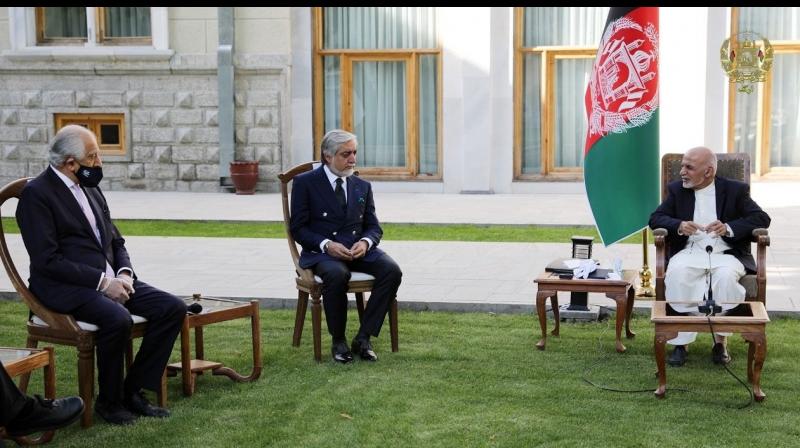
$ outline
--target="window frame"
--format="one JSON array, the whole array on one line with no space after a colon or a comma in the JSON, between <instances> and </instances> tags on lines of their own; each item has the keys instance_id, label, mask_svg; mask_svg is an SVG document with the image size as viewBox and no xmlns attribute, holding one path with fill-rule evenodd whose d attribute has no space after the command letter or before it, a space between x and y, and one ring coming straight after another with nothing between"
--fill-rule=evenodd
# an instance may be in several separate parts
<instances>
[{"instance_id":1,"label":"window frame","mask_svg":"<svg viewBox=\"0 0 800 448\"><path fill-rule=\"evenodd\" d=\"M313 109L313 135L314 147L313 152L315 159L321 159L320 144L325 131L324 115L325 111L324 96L324 56L338 56L340 71L340 116L342 129L353 133L352 78L352 67L354 62L371 61L406 61L406 167L359 167L359 174L368 178L390 181L425 180L441 180L443 171L442 130L442 46L437 35L437 48L381 49L323 49L323 32L324 20L323 7L312 7L312 49L313 61L312 65L313 81L312 97ZM436 112L437 172L433 174L419 173L420 156L419 147L419 57L425 55L436 55L436 93L437 108Z\"/></svg>"},{"instance_id":2,"label":"window frame","mask_svg":"<svg viewBox=\"0 0 800 448\"><path fill-rule=\"evenodd\" d=\"M524 7L514 7L514 73L513 80L514 102L514 123L513 180L518 181L534 181L553 180L576 181L583 180L583 167L555 167L555 131L556 119L555 115L556 71L556 60L561 59L584 59L595 58L598 50L597 46L545 46L527 47L523 46L524 32ZM540 95L540 121L541 173L522 173L523 148L524 92L524 58L530 54L541 54Z\"/></svg>"},{"instance_id":3,"label":"window frame","mask_svg":"<svg viewBox=\"0 0 800 448\"><path fill-rule=\"evenodd\" d=\"M105 11L106 7L86 7L87 29L87 38L47 38L44 36L45 24L45 16L44 11L45 7L35 7L36 27L36 44L41 46L54 45L58 46L65 45L83 45L91 41L98 45L128 45L141 46L152 45L153 39L153 12L151 8L151 36L124 37L111 37L105 35L106 28Z\"/></svg>"},{"instance_id":4,"label":"window frame","mask_svg":"<svg viewBox=\"0 0 800 448\"><path fill-rule=\"evenodd\" d=\"M58 132L62 127L70 124L85 125L88 129L94 133L98 140L98 144L101 156L106 157L124 157L128 155L127 146L125 115L124 113L55 113L53 122L55 127L54 131ZM119 145L114 145L102 144L101 139L100 126L104 124L115 124L119 126Z\"/></svg>"},{"instance_id":5,"label":"window frame","mask_svg":"<svg viewBox=\"0 0 800 448\"><path fill-rule=\"evenodd\" d=\"M79 43L71 45L65 45L61 43L37 43L36 7L8 7L9 13L10 49L3 53L10 61L23 62L40 60L49 61L55 58L84 58L80 60L130 60L167 61L176 53L169 49L169 30L168 7L150 7L151 27L151 35L152 43L148 45L97 45L95 31L88 32L87 39ZM87 14L95 14L95 8L88 8Z\"/></svg>"},{"instance_id":6,"label":"window frame","mask_svg":"<svg viewBox=\"0 0 800 448\"><path fill-rule=\"evenodd\" d=\"M770 143L771 131L770 127L772 108L771 104L773 77L774 72L770 69L763 83L757 83L756 89L757 99L757 111L755 160L752 161L754 169L752 173L755 179L765 176L776 177L781 176L800 177L800 167L770 167L771 159ZM738 84L728 81L728 88L727 152L735 153L736 97ZM770 40L775 59L781 54L800 54L800 41L788 40ZM739 7L731 7L730 35L733 36L739 33L739 17L740 11Z\"/></svg>"}]
</instances>

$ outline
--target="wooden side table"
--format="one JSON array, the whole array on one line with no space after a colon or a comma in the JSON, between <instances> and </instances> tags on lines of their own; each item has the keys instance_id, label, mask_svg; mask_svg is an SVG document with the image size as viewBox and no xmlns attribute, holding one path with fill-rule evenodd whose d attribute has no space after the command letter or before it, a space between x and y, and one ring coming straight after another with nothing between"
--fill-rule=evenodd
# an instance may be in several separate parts
<instances>
[{"instance_id":1,"label":"wooden side table","mask_svg":"<svg viewBox=\"0 0 800 448\"><path fill-rule=\"evenodd\" d=\"M260 377L262 367L259 304L258 300L253 300L249 303L215 298L205 297L196 294L192 297L184 299L187 305L200 304L203 310L197 314L188 314L185 319L181 330L181 362L170 364L166 367L170 376L175 376L179 370L182 374L183 392L185 396L191 396L194 392L196 375L200 375L206 370L211 370L213 375L224 375L235 381L244 382L254 381ZM250 318L253 356L253 370L249 376L244 376L218 362L205 360L204 351L203 326L239 318ZM193 327L195 331L195 359L192 359L190 333Z\"/></svg>"},{"instance_id":2,"label":"wooden side table","mask_svg":"<svg viewBox=\"0 0 800 448\"><path fill-rule=\"evenodd\" d=\"M715 332L732 332L741 333L742 337L749 343L747 366L748 379L752 386L755 400L760 402L765 398L765 394L762 390L760 384L761 371L766 357L767 343L765 329L767 324L770 320L763 303L759 302L744 302L740 305L746 308L742 316L733 316L717 315L710 318L712 326ZM707 316L675 316L667 314L667 301L654 301L650 319L655 325L654 348L657 367L658 387L654 394L659 398L664 398L666 391L665 342L678 336L678 332L711 332Z\"/></svg>"},{"instance_id":3,"label":"wooden side table","mask_svg":"<svg viewBox=\"0 0 800 448\"><path fill-rule=\"evenodd\" d=\"M622 322L625 321L626 338L635 338L635 333L630 330L630 319L632 312L635 292L633 287L636 281L637 271L633 270L623 270L623 280L595 279L561 279L555 274L548 272L541 274L535 281L537 286L536 304L542 338L536 345L539 350L545 350L547 334L545 303L546 299L550 298L555 324L552 335L559 336L560 323L559 308L557 296L558 291L605 293L607 297L616 301L616 338L615 343L617 352L624 352L627 348L622 344L621 337Z\"/></svg>"},{"instance_id":4,"label":"wooden side table","mask_svg":"<svg viewBox=\"0 0 800 448\"><path fill-rule=\"evenodd\" d=\"M0 361L1 362L11 378L28 373L40 368L44 368L44 397L50 399L55 399L55 364L53 351L53 347L45 347L41 349L25 348L14 348L0 347ZM12 438L19 444L37 444L46 443L52 440L55 431L47 431L37 438L25 437L18 437ZM21 391L26 394L26 389Z\"/></svg>"}]
</instances>

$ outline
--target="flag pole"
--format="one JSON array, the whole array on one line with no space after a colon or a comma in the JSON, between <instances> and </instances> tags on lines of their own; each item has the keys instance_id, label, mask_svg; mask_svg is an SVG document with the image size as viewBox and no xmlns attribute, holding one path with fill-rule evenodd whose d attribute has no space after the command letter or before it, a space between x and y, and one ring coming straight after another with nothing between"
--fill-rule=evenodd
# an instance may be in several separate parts
<instances>
[{"instance_id":1,"label":"flag pole","mask_svg":"<svg viewBox=\"0 0 800 448\"><path fill-rule=\"evenodd\" d=\"M651 284L652 274L648 265L648 232L646 227L642 231L642 240L643 262L642 268L639 272L640 281L640 285L636 290L636 296L643 297L655 297L654 289Z\"/></svg>"}]
</instances>

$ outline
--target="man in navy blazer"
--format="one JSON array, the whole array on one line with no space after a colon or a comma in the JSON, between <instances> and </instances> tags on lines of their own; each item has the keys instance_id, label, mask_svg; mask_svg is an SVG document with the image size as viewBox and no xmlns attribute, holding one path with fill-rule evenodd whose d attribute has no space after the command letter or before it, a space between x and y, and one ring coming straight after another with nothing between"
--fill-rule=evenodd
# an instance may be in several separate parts
<instances>
[{"instance_id":1,"label":"man in navy blazer","mask_svg":"<svg viewBox=\"0 0 800 448\"><path fill-rule=\"evenodd\" d=\"M186 313L186 306L182 300L140 281L135 274L123 238L113 223L106 201L98 185L102 175L102 163L96 138L91 132L81 126L69 125L57 131L49 153L49 166L23 189L16 216L30 260L30 288L43 304L54 311L73 315L77 319L100 327L95 333L99 389L95 409L108 422L114 424L131 424L137 416L167 417L168 410L149 404L141 389L158 390L164 370ZM123 380L124 355L132 326L131 313L144 317L149 321L139 352Z\"/></svg>"},{"instance_id":2,"label":"man in navy blazer","mask_svg":"<svg viewBox=\"0 0 800 448\"><path fill-rule=\"evenodd\" d=\"M321 148L323 165L318 168L298 176L293 181L290 230L294 238L302 247L299 263L302 268L311 268L323 281L323 301L328 329L332 337L332 355L335 362L346 363L353 361L353 351L365 360L374 361L378 359L371 345L370 336L378 336L391 300L395 297L401 281L402 273L396 262L378 247L382 232L375 210L370 183L353 175L356 162L357 140L354 134L339 129L328 132L322 139ZM349 349L346 341L347 299L346 293L351 271L364 272L375 277L374 285L359 329Z\"/></svg>"},{"instance_id":3,"label":"man in navy blazer","mask_svg":"<svg viewBox=\"0 0 800 448\"><path fill-rule=\"evenodd\" d=\"M737 282L746 272L755 273L756 266L750 250L752 231L757 228L768 228L771 218L750 198L749 184L716 176L717 160L714 152L703 146L686 151L681 164L681 180L669 183L667 199L650 215L650 228L664 228L668 231L667 244L668 269L665 278L665 297L667 301L702 301L709 289L707 272L710 266L711 289L714 300L723 303L723 310L733 308L736 302L744 300L746 290ZM680 332L678 337L667 342L676 346L668 361L672 366L682 366L686 359L686 345L696 340L696 333ZM730 360L726 346L726 333L716 333L711 358L717 364L728 364ZM697 306L672 303L672 308L679 312L694 313L698 311Z\"/></svg>"}]
</instances>

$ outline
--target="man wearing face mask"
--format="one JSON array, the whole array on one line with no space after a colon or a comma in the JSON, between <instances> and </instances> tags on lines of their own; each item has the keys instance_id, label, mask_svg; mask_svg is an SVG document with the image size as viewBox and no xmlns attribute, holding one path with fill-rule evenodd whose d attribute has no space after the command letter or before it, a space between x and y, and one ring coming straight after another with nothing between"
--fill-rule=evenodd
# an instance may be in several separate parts
<instances>
[{"instance_id":1,"label":"man wearing face mask","mask_svg":"<svg viewBox=\"0 0 800 448\"><path fill-rule=\"evenodd\" d=\"M356 162L357 140L354 134L339 129L328 132L322 139L321 147L323 166L295 177L292 190L290 232L303 249L299 261L301 268L310 269L323 280L323 304L328 328L333 340L331 351L333 360L339 363L353 362L353 351L365 361L377 361L377 356L371 347L370 336L378 336L391 300L395 297L401 281L402 273L396 262L387 254L377 247L382 236L382 230L376 215L370 183L353 175ZM373 289L368 301L360 327L349 348L345 334L347 315L347 288L352 271L363 272L375 277Z\"/></svg>"},{"instance_id":2,"label":"man wearing face mask","mask_svg":"<svg viewBox=\"0 0 800 448\"><path fill-rule=\"evenodd\" d=\"M102 177L102 163L96 138L89 130L77 125L68 125L58 131L53 140L49 154L49 166L23 189L16 216L30 260L30 289L46 307L58 312L72 315L77 319L100 327L95 334L99 389L95 409L99 415L112 424L132 424L137 416L167 417L170 411L150 404L142 392L143 388L156 391L187 311L183 300L140 281L135 274L121 234L112 222L106 201L98 185ZM131 313L148 319L147 328L139 350L127 376L123 375L124 354L132 325Z\"/></svg>"}]
</instances>

